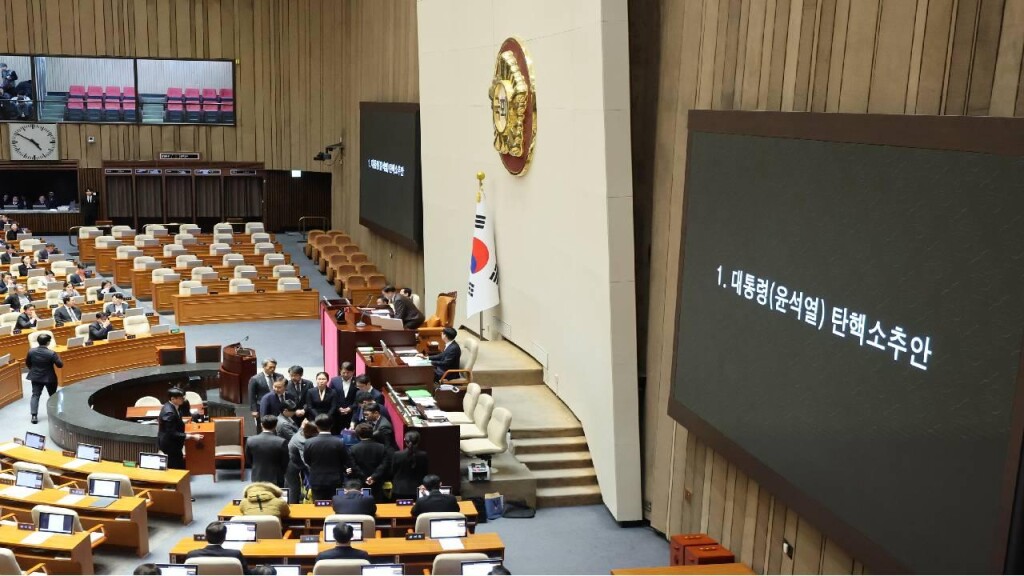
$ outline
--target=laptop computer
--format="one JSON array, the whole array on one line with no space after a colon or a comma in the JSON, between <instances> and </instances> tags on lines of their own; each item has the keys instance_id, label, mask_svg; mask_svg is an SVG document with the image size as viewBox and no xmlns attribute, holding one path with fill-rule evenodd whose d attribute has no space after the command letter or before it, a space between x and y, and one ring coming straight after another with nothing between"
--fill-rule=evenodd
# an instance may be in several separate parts
<instances>
[{"instance_id":1,"label":"laptop computer","mask_svg":"<svg viewBox=\"0 0 1024 576\"><path fill-rule=\"evenodd\" d=\"M194 286L189 288L189 295L203 295L208 293L208 288L205 286Z\"/></svg>"},{"instance_id":2,"label":"laptop computer","mask_svg":"<svg viewBox=\"0 0 1024 576\"><path fill-rule=\"evenodd\" d=\"M56 533L69 535L73 533L74 519L73 515L47 512L39 512L37 531Z\"/></svg>"},{"instance_id":3,"label":"laptop computer","mask_svg":"<svg viewBox=\"0 0 1024 576\"><path fill-rule=\"evenodd\" d=\"M198 565L180 564L155 564L162 576L194 576L198 574Z\"/></svg>"},{"instance_id":4,"label":"laptop computer","mask_svg":"<svg viewBox=\"0 0 1024 576\"><path fill-rule=\"evenodd\" d=\"M247 284L245 285L238 285L234 287L236 293L255 293L255 285L251 284Z\"/></svg>"},{"instance_id":5,"label":"laptop computer","mask_svg":"<svg viewBox=\"0 0 1024 576\"><path fill-rule=\"evenodd\" d=\"M499 559L488 559L486 560L469 560L461 562L461 574L465 576L486 576L490 574L494 567L501 565L502 561Z\"/></svg>"},{"instance_id":6,"label":"laptop computer","mask_svg":"<svg viewBox=\"0 0 1024 576\"><path fill-rule=\"evenodd\" d=\"M44 473L26 470L20 470L16 472L15 482L15 486L35 490L43 490L43 474Z\"/></svg>"},{"instance_id":7,"label":"laptop computer","mask_svg":"<svg viewBox=\"0 0 1024 576\"><path fill-rule=\"evenodd\" d=\"M51 262L66 261L67 257L66 254L50 254L47 259Z\"/></svg>"},{"instance_id":8,"label":"laptop computer","mask_svg":"<svg viewBox=\"0 0 1024 576\"><path fill-rule=\"evenodd\" d=\"M84 346L86 340L86 336L75 337L69 338L66 347L70 349Z\"/></svg>"},{"instance_id":9,"label":"laptop computer","mask_svg":"<svg viewBox=\"0 0 1024 576\"><path fill-rule=\"evenodd\" d=\"M122 340L126 338L126 331L122 329L123 330L113 330L108 333L107 339L110 341Z\"/></svg>"},{"instance_id":10,"label":"laptop computer","mask_svg":"<svg viewBox=\"0 0 1024 576\"><path fill-rule=\"evenodd\" d=\"M35 277L44 276L46 272L44 269L39 268L35 268L27 271L27 277L30 278Z\"/></svg>"},{"instance_id":11,"label":"laptop computer","mask_svg":"<svg viewBox=\"0 0 1024 576\"><path fill-rule=\"evenodd\" d=\"M32 432L26 432L24 439L25 446L39 450L45 449L46 436Z\"/></svg>"},{"instance_id":12,"label":"laptop computer","mask_svg":"<svg viewBox=\"0 0 1024 576\"><path fill-rule=\"evenodd\" d=\"M90 507L101 508L105 508L117 500L120 496L120 480L101 479L93 478L88 481L88 494L96 498L94 502L90 504Z\"/></svg>"},{"instance_id":13,"label":"laptop computer","mask_svg":"<svg viewBox=\"0 0 1024 576\"><path fill-rule=\"evenodd\" d=\"M248 522L229 521L223 523L226 528L226 535L223 547L237 550L241 550L246 543L253 543L257 541L256 523Z\"/></svg>"},{"instance_id":14,"label":"laptop computer","mask_svg":"<svg viewBox=\"0 0 1024 576\"><path fill-rule=\"evenodd\" d=\"M55 290L63 290L63 282L54 281L52 282L46 282L46 291Z\"/></svg>"},{"instance_id":15,"label":"laptop computer","mask_svg":"<svg viewBox=\"0 0 1024 576\"><path fill-rule=\"evenodd\" d=\"M430 521L428 537L432 539L455 538L463 538L467 536L467 528L465 519L454 518L450 519L433 519Z\"/></svg>"},{"instance_id":16,"label":"laptop computer","mask_svg":"<svg viewBox=\"0 0 1024 576\"><path fill-rule=\"evenodd\" d=\"M86 312L82 314L81 323L91 323L96 321L97 313L95 312Z\"/></svg>"},{"instance_id":17,"label":"laptop computer","mask_svg":"<svg viewBox=\"0 0 1024 576\"><path fill-rule=\"evenodd\" d=\"M76 459L85 460L96 462L101 462L101 447L97 445L85 444L78 444L76 451Z\"/></svg>"},{"instance_id":18,"label":"laptop computer","mask_svg":"<svg viewBox=\"0 0 1024 576\"><path fill-rule=\"evenodd\" d=\"M439 487L439 493L442 494L446 495L450 495L453 487L449 486L442 485L440 486Z\"/></svg>"},{"instance_id":19,"label":"laptop computer","mask_svg":"<svg viewBox=\"0 0 1024 576\"><path fill-rule=\"evenodd\" d=\"M46 329L53 328L56 324L55 319L51 318L42 318L37 321L36 328L39 329Z\"/></svg>"},{"instance_id":20,"label":"laptop computer","mask_svg":"<svg viewBox=\"0 0 1024 576\"><path fill-rule=\"evenodd\" d=\"M404 564L370 564L361 566L361 575L387 576L402 576L404 573Z\"/></svg>"},{"instance_id":21,"label":"laptop computer","mask_svg":"<svg viewBox=\"0 0 1024 576\"><path fill-rule=\"evenodd\" d=\"M11 354L9 353L1 356L0 357L0 366L4 366L10 363L11 359Z\"/></svg>"},{"instance_id":22,"label":"laptop computer","mask_svg":"<svg viewBox=\"0 0 1024 576\"><path fill-rule=\"evenodd\" d=\"M138 316L142 316L145 314L145 310L142 308L128 308L123 316L127 317Z\"/></svg>"},{"instance_id":23,"label":"laptop computer","mask_svg":"<svg viewBox=\"0 0 1024 576\"><path fill-rule=\"evenodd\" d=\"M323 542L335 542L334 533L334 528L339 522L325 522L323 532ZM363 536L362 523L358 522L346 522L346 524L353 528L353 536L351 541L363 541Z\"/></svg>"},{"instance_id":24,"label":"laptop computer","mask_svg":"<svg viewBox=\"0 0 1024 576\"><path fill-rule=\"evenodd\" d=\"M170 329L170 325L156 325L151 327L150 332L151 335L156 335L169 333Z\"/></svg>"},{"instance_id":25,"label":"laptop computer","mask_svg":"<svg viewBox=\"0 0 1024 576\"><path fill-rule=\"evenodd\" d=\"M167 457L161 454L140 452L137 465L139 469L158 470L167 470Z\"/></svg>"},{"instance_id":26,"label":"laptop computer","mask_svg":"<svg viewBox=\"0 0 1024 576\"><path fill-rule=\"evenodd\" d=\"M278 576L303 576L306 572L302 570L301 565L277 564L273 564L272 566Z\"/></svg>"}]
</instances>

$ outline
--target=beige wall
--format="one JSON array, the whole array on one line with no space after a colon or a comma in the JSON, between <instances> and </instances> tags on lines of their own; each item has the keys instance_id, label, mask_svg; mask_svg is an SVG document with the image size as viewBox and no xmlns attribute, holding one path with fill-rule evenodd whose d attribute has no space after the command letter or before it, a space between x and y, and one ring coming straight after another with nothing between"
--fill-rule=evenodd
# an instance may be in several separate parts
<instances>
[{"instance_id":1,"label":"beige wall","mask_svg":"<svg viewBox=\"0 0 1024 576\"><path fill-rule=\"evenodd\" d=\"M658 0L658 9L631 23L631 35L661 43L655 59L637 65L649 67L636 75L641 81L657 77L656 119L653 152L653 185L645 202L654 207L649 216L651 245L649 330L648 334L644 490L652 526L668 534L703 531L718 539L759 573L861 573L866 568L834 541L693 434L673 422L664 412L670 389L687 138L687 112L691 109L729 109L871 113L1024 116L1024 86L1021 66L1024 47L1024 1L1006 0ZM783 538L796 546L793 559L781 553Z\"/></svg>"},{"instance_id":2,"label":"beige wall","mask_svg":"<svg viewBox=\"0 0 1024 576\"><path fill-rule=\"evenodd\" d=\"M492 0L422 0L418 2L424 199L426 291L459 290L459 321L463 321L477 171L485 170L488 201L494 217L502 301L500 307L483 313L485 335L494 336L501 330L507 338L545 365L545 381L583 422L606 506L619 521L641 518L635 343L632 207L630 172L627 23L625 0L525 1L513 6ZM507 175L493 149L487 92L498 48L506 36L521 37L533 58L537 84L539 127L533 164L523 178ZM474 316L467 324L475 329L480 321Z\"/></svg>"}]
</instances>

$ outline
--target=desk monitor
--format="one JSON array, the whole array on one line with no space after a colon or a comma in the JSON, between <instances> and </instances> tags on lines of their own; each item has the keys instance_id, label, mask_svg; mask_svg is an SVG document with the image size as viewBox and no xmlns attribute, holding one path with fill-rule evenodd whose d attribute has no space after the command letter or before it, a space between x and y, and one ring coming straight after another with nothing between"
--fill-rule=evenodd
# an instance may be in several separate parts
<instances>
[{"instance_id":1,"label":"desk monitor","mask_svg":"<svg viewBox=\"0 0 1024 576\"><path fill-rule=\"evenodd\" d=\"M170 325L155 325L151 327L150 334L152 335L156 335L169 333L170 329Z\"/></svg>"},{"instance_id":2,"label":"desk monitor","mask_svg":"<svg viewBox=\"0 0 1024 576\"><path fill-rule=\"evenodd\" d=\"M35 277L44 276L46 272L43 268L35 268L27 271L27 277L30 278Z\"/></svg>"},{"instance_id":3,"label":"desk monitor","mask_svg":"<svg viewBox=\"0 0 1024 576\"><path fill-rule=\"evenodd\" d=\"M502 561L499 559L488 559L486 560L469 560L461 562L461 574L464 576L488 576L494 568L501 565Z\"/></svg>"},{"instance_id":4,"label":"desk monitor","mask_svg":"<svg viewBox=\"0 0 1024 576\"><path fill-rule=\"evenodd\" d=\"M279 564L270 565L275 569L275 573L279 576L304 576L305 572L301 570L301 565Z\"/></svg>"},{"instance_id":5,"label":"desk monitor","mask_svg":"<svg viewBox=\"0 0 1024 576\"><path fill-rule=\"evenodd\" d=\"M194 576L198 574L198 565L178 564L156 564L162 576Z\"/></svg>"},{"instance_id":6,"label":"desk monitor","mask_svg":"<svg viewBox=\"0 0 1024 576\"><path fill-rule=\"evenodd\" d=\"M26 432L24 439L25 446L36 449L41 450L45 449L45 444L46 436L32 432Z\"/></svg>"},{"instance_id":7,"label":"desk monitor","mask_svg":"<svg viewBox=\"0 0 1024 576\"><path fill-rule=\"evenodd\" d=\"M42 318L37 321L36 328L39 329L44 329L53 328L56 323L54 318Z\"/></svg>"},{"instance_id":8,"label":"desk monitor","mask_svg":"<svg viewBox=\"0 0 1024 576\"><path fill-rule=\"evenodd\" d=\"M67 259L65 254L50 254L47 259L51 262L66 261L66 258Z\"/></svg>"},{"instance_id":9,"label":"desk monitor","mask_svg":"<svg viewBox=\"0 0 1024 576\"><path fill-rule=\"evenodd\" d=\"M68 514L64 514L47 512L39 512L37 531L57 533L69 535L73 533L73 523L74 517Z\"/></svg>"},{"instance_id":10,"label":"desk monitor","mask_svg":"<svg viewBox=\"0 0 1024 576\"><path fill-rule=\"evenodd\" d=\"M371 325L379 326L383 329L390 330L404 330L404 325L401 319L373 315L375 316L371 316Z\"/></svg>"},{"instance_id":11,"label":"desk monitor","mask_svg":"<svg viewBox=\"0 0 1024 576\"><path fill-rule=\"evenodd\" d=\"M72 305L80 306L85 304L86 300L85 296L74 296L71 301Z\"/></svg>"},{"instance_id":12,"label":"desk monitor","mask_svg":"<svg viewBox=\"0 0 1024 576\"><path fill-rule=\"evenodd\" d=\"M189 288L189 295L202 295L208 293L208 287L204 286L194 286Z\"/></svg>"},{"instance_id":13,"label":"desk monitor","mask_svg":"<svg viewBox=\"0 0 1024 576\"><path fill-rule=\"evenodd\" d=\"M86 336L80 336L78 337L73 337L68 339L67 346L68 349L79 347L83 347L86 340Z\"/></svg>"},{"instance_id":14,"label":"desk monitor","mask_svg":"<svg viewBox=\"0 0 1024 576\"><path fill-rule=\"evenodd\" d=\"M98 277L96 278L88 278L84 279L83 286L86 289L90 287L97 286L97 287L102 285L103 279Z\"/></svg>"},{"instance_id":15,"label":"desk monitor","mask_svg":"<svg viewBox=\"0 0 1024 576\"><path fill-rule=\"evenodd\" d=\"M109 332L107 337L108 341L122 340L126 338L126 331L122 329L118 330L113 330Z\"/></svg>"},{"instance_id":16,"label":"desk monitor","mask_svg":"<svg viewBox=\"0 0 1024 576\"><path fill-rule=\"evenodd\" d=\"M131 308L127 309L124 315L125 317L142 316L145 314L145 310L142 308L135 307L137 308Z\"/></svg>"},{"instance_id":17,"label":"desk monitor","mask_svg":"<svg viewBox=\"0 0 1024 576\"><path fill-rule=\"evenodd\" d=\"M235 278L240 278L255 279L257 276L257 271L253 270L243 270L236 272Z\"/></svg>"},{"instance_id":18,"label":"desk monitor","mask_svg":"<svg viewBox=\"0 0 1024 576\"><path fill-rule=\"evenodd\" d=\"M161 454L140 452L138 459L138 467L142 469L157 470L167 470L167 457Z\"/></svg>"},{"instance_id":19,"label":"desk monitor","mask_svg":"<svg viewBox=\"0 0 1024 576\"><path fill-rule=\"evenodd\" d=\"M466 520L463 518L452 518L450 519L432 519L430 522L428 537L432 539L453 538L463 538L467 536L467 531Z\"/></svg>"},{"instance_id":20,"label":"desk monitor","mask_svg":"<svg viewBox=\"0 0 1024 576\"><path fill-rule=\"evenodd\" d=\"M96 321L97 316L97 312L86 312L82 314L81 323L91 323Z\"/></svg>"},{"instance_id":21,"label":"desk monitor","mask_svg":"<svg viewBox=\"0 0 1024 576\"><path fill-rule=\"evenodd\" d=\"M361 566L361 575L388 576L402 576L404 573L405 564L370 564Z\"/></svg>"},{"instance_id":22,"label":"desk monitor","mask_svg":"<svg viewBox=\"0 0 1024 576\"><path fill-rule=\"evenodd\" d=\"M439 492L442 494L446 495L450 495L452 490L451 486L450 486L443 485L439 486Z\"/></svg>"},{"instance_id":23,"label":"desk monitor","mask_svg":"<svg viewBox=\"0 0 1024 576\"><path fill-rule=\"evenodd\" d=\"M97 445L86 444L82 443L77 445L76 452L76 459L87 460L97 462L101 462L101 447Z\"/></svg>"},{"instance_id":24,"label":"desk monitor","mask_svg":"<svg viewBox=\"0 0 1024 576\"><path fill-rule=\"evenodd\" d=\"M63 290L63 282L54 281L52 282L46 282L46 291L57 290Z\"/></svg>"},{"instance_id":25,"label":"desk monitor","mask_svg":"<svg viewBox=\"0 0 1024 576\"><path fill-rule=\"evenodd\" d=\"M296 275L294 268L289 268L287 269L282 269L277 271L277 277L280 278L291 277L295 277Z\"/></svg>"},{"instance_id":26,"label":"desk monitor","mask_svg":"<svg viewBox=\"0 0 1024 576\"><path fill-rule=\"evenodd\" d=\"M333 530L335 526L339 522L324 522L323 539L326 542L335 542ZM362 523L358 522L346 522L353 530L353 534L352 541L363 541L363 536Z\"/></svg>"},{"instance_id":27,"label":"desk monitor","mask_svg":"<svg viewBox=\"0 0 1024 576\"><path fill-rule=\"evenodd\" d=\"M32 234L30 233L18 233L16 238L16 242L17 241L27 240L32 238Z\"/></svg>"},{"instance_id":28,"label":"desk monitor","mask_svg":"<svg viewBox=\"0 0 1024 576\"><path fill-rule=\"evenodd\" d=\"M40 472L25 470L20 470L16 472L15 486L40 490L43 488L43 474Z\"/></svg>"},{"instance_id":29,"label":"desk monitor","mask_svg":"<svg viewBox=\"0 0 1024 576\"><path fill-rule=\"evenodd\" d=\"M1 305L0 306L0 314L3 314L11 312L11 306L7 304L3 304Z\"/></svg>"},{"instance_id":30,"label":"desk monitor","mask_svg":"<svg viewBox=\"0 0 1024 576\"><path fill-rule=\"evenodd\" d=\"M46 299L42 298L43 299L31 300L30 303L38 309L47 309L49 306Z\"/></svg>"},{"instance_id":31,"label":"desk monitor","mask_svg":"<svg viewBox=\"0 0 1024 576\"><path fill-rule=\"evenodd\" d=\"M103 293L103 301L106 302L110 302L114 299L113 298L116 293L114 292L106 292L108 293Z\"/></svg>"},{"instance_id":32,"label":"desk monitor","mask_svg":"<svg viewBox=\"0 0 1024 576\"><path fill-rule=\"evenodd\" d=\"M226 534L225 541L232 542L256 542L257 538L256 523L250 522L229 521L223 523L226 528Z\"/></svg>"},{"instance_id":33,"label":"desk monitor","mask_svg":"<svg viewBox=\"0 0 1024 576\"><path fill-rule=\"evenodd\" d=\"M120 498L120 480L114 480L93 478L88 481L88 492L90 496L106 498Z\"/></svg>"}]
</instances>

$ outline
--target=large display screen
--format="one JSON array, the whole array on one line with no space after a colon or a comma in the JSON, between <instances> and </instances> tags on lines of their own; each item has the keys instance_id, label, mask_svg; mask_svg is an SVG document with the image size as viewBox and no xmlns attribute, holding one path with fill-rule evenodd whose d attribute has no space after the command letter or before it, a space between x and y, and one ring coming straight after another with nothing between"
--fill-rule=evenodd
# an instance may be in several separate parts
<instances>
[{"instance_id":1,"label":"large display screen","mask_svg":"<svg viewBox=\"0 0 1024 576\"><path fill-rule=\"evenodd\" d=\"M1013 419L1020 389L1024 312L1024 156L856 142L704 131L691 118L685 198L686 203L671 412L819 527L874 569L940 573L982 573L1002 569L1021 439L1020 422ZM714 125L714 113L705 113L703 125Z\"/></svg>"},{"instance_id":2,"label":"large display screen","mask_svg":"<svg viewBox=\"0 0 1024 576\"><path fill-rule=\"evenodd\" d=\"M422 237L422 199L421 194L419 113L418 104L362 102L360 106L360 223L377 233L412 249L419 249Z\"/></svg>"}]
</instances>

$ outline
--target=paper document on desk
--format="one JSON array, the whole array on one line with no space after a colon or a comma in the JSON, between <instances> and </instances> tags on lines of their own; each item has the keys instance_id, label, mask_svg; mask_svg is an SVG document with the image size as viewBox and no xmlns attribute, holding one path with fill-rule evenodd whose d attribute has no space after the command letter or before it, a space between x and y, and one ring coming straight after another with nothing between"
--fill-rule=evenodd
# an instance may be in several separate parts
<instances>
[{"instance_id":1,"label":"paper document on desk","mask_svg":"<svg viewBox=\"0 0 1024 576\"><path fill-rule=\"evenodd\" d=\"M442 538L437 540L438 541L442 549L447 551L454 550L461 550L466 549L461 539L457 538Z\"/></svg>"},{"instance_id":2,"label":"paper document on desk","mask_svg":"<svg viewBox=\"0 0 1024 576\"><path fill-rule=\"evenodd\" d=\"M241 541L225 541L222 545L223 548L241 551L246 543Z\"/></svg>"},{"instance_id":3,"label":"paper document on desk","mask_svg":"<svg viewBox=\"0 0 1024 576\"><path fill-rule=\"evenodd\" d=\"M12 486L3 490L1 493L5 496L18 499L24 499L37 493L39 490L26 487Z\"/></svg>"},{"instance_id":4,"label":"paper document on desk","mask_svg":"<svg viewBox=\"0 0 1024 576\"><path fill-rule=\"evenodd\" d=\"M295 546L295 556L316 556L319 552L319 543L297 543Z\"/></svg>"},{"instance_id":5,"label":"paper document on desk","mask_svg":"<svg viewBox=\"0 0 1024 576\"><path fill-rule=\"evenodd\" d=\"M427 366L431 365L431 361L428 359L416 357L407 357L402 359L407 365L412 366Z\"/></svg>"},{"instance_id":6,"label":"paper document on desk","mask_svg":"<svg viewBox=\"0 0 1024 576\"><path fill-rule=\"evenodd\" d=\"M155 410L150 410L146 411L145 416L148 417L158 417L160 413L160 412L159 408Z\"/></svg>"},{"instance_id":7,"label":"paper document on desk","mask_svg":"<svg viewBox=\"0 0 1024 576\"><path fill-rule=\"evenodd\" d=\"M74 505L82 500L87 496L81 495L68 495L63 497L55 503L56 505L67 506Z\"/></svg>"},{"instance_id":8,"label":"paper document on desk","mask_svg":"<svg viewBox=\"0 0 1024 576\"><path fill-rule=\"evenodd\" d=\"M62 465L63 468L72 469L76 469L89 464L94 463L88 460L78 459L74 459Z\"/></svg>"},{"instance_id":9,"label":"paper document on desk","mask_svg":"<svg viewBox=\"0 0 1024 576\"><path fill-rule=\"evenodd\" d=\"M429 419L447 419L445 412L437 409L425 409L423 412L425 417Z\"/></svg>"},{"instance_id":10,"label":"paper document on desk","mask_svg":"<svg viewBox=\"0 0 1024 576\"><path fill-rule=\"evenodd\" d=\"M22 539L20 543L26 545L40 545L50 538L54 534L49 532L32 532Z\"/></svg>"},{"instance_id":11,"label":"paper document on desk","mask_svg":"<svg viewBox=\"0 0 1024 576\"><path fill-rule=\"evenodd\" d=\"M396 355L403 356L410 356L408 355L414 356L418 354L417 348L411 347L397 347L393 349Z\"/></svg>"},{"instance_id":12,"label":"paper document on desk","mask_svg":"<svg viewBox=\"0 0 1024 576\"><path fill-rule=\"evenodd\" d=\"M11 450L19 446L17 443L12 442L8 442L1 445L0 446L0 451L6 451Z\"/></svg>"}]
</instances>

